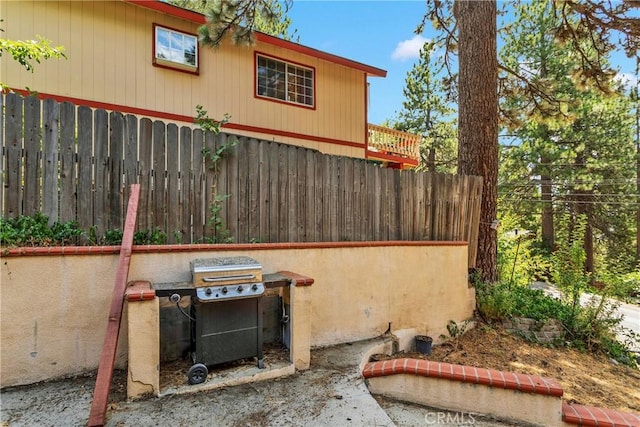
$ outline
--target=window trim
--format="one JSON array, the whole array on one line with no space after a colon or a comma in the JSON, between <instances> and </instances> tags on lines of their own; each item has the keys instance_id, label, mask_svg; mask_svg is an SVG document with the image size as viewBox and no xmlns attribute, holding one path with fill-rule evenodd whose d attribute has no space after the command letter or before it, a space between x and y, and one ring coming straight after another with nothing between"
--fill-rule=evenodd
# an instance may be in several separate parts
<instances>
[{"instance_id":1,"label":"window trim","mask_svg":"<svg viewBox=\"0 0 640 427\"><path fill-rule=\"evenodd\" d=\"M152 40L152 58L153 66L166 69L169 69L195 75L199 75L200 65L200 47L197 34L191 33L164 25L163 24L153 23ZM158 58L156 56L157 31L159 28L184 35L194 37L196 42L196 65L195 67L185 64L183 64L169 60Z\"/></svg>"},{"instance_id":2,"label":"window trim","mask_svg":"<svg viewBox=\"0 0 640 427\"><path fill-rule=\"evenodd\" d=\"M309 110L316 110L318 101L317 94L317 73L315 67L287 59L257 51L255 51L254 56L254 98L287 105L303 108ZM309 105L287 100L283 100L276 98L258 94L258 57L275 60L283 63L286 65L290 65L309 70L312 72L313 88L313 97L312 95L313 104Z\"/></svg>"}]
</instances>

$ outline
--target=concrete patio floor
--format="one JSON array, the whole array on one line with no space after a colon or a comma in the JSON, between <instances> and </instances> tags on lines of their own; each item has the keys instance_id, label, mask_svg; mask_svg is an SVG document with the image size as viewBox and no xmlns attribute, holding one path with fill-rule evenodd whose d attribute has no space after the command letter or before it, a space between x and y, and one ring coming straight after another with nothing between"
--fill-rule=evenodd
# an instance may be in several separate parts
<instances>
[{"instance_id":1,"label":"concrete patio floor","mask_svg":"<svg viewBox=\"0 0 640 427\"><path fill-rule=\"evenodd\" d=\"M367 351L382 341L368 340L354 343L312 350L311 369L286 377L213 390L154 397L130 402L126 400L126 379L123 372L116 372L106 418L106 426L354 426L454 426L469 425L485 427L514 426L514 423L503 423L474 414L456 413L372 397L357 367ZM5 389L0 392L0 421L2 426L85 426L87 421L96 377L87 376Z\"/></svg>"}]
</instances>

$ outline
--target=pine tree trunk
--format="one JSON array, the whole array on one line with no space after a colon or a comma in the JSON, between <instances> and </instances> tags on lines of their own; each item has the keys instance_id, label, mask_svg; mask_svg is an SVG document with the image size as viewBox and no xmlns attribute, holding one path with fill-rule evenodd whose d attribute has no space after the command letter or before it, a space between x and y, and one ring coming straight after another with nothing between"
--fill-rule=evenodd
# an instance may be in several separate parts
<instances>
[{"instance_id":1,"label":"pine tree trunk","mask_svg":"<svg viewBox=\"0 0 640 427\"><path fill-rule=\"evenodd\" d=\"M552 191L552 180L551 176L545 174L541 174L541 191L542 211L541 215L542 235L542 241L546 248L553 251L555 238L554 231L553 204ZM547 164L551 161L544 156L541 156L541 163Z\"/></svg>"},{"instance_id":2,"label":"pine tree trunk","mask_svg":"<svg viewBox=\"0 0 640 427\"><path fill-rule=\"evenodd\" d=\"M497 8L495 0L487 1L457 0L456 4L459 33L459 75L458 79L459 97L458 111L459 117L459 135L458 170L460 174L483 176L483 186L476 266L481 272L483 280L490 282L497 282L497 230L492 226L497 216L498 130L497 65L496 34L496 18Z\"/></svg>"},{"instance_id":3,"label":"pine tree trunk","mask_svg":"<svg viewBox=\"0 0 640 427\"><path fill-rule=\"evenodd\" d=\"M436 172L436 164L435 159L436 151L434 147L430 147L428 153L428 171L434 173Z\"/></svg>"}]
</instances>

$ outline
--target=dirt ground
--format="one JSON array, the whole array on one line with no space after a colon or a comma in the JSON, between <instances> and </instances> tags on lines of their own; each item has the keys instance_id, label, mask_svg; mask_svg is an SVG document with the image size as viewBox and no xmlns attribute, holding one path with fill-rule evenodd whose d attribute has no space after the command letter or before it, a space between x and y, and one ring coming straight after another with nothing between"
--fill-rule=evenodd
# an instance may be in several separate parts
<instances>
[{"instance_id":1,"label":"dirt ground","mask_svg":"<svg viewBox=\"0 0 640 427\"><path fill-rule=\"evenodd\" d=\"M459 338L457 350L453 340L434 346L430 355L411 353L409 357L422 357L430 360L504 370L555 378L564 388L564 401L593 406L604 407L627 412L640 413L640 370L630 368L621 364L615 364L603 355L594 355L572 349L550 348L528 342L505 331L502 327L480 324ZM408 357L407 353L395 356Z\"/></svg>"}]
</instances>

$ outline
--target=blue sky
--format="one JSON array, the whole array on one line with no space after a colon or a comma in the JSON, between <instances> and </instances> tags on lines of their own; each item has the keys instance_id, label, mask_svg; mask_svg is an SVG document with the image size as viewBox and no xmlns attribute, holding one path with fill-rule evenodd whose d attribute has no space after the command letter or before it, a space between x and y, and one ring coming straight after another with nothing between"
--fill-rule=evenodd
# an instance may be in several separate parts
<instances>
[{"instance_id":1,"label":"blue sky","mask_svg":"<svg viewBox=\"0 0 640 427\"><path fill-rule=\"evenodd\" d=\"M422 1L316 1L294 0L293 5L288 14L292 21L291 28L297 29L301 44L387 70L387 78L369 77L370 89L369 122L377 125L384 120L393 118L400 109L403 98L402 91L406 74L414 63L422 43L397 46L415 37L414 30L421 20L426 4Z\"/></svg>"},{"instance_id":2,"label":"blue sky","mask_svg":"<svg viewBox=\"0 0 640 427\"><path fill-rule=\"evenodd\" d=\"M369 123L379 124L386 119L393 119L401 108L403 99L402 91L406 75L416 61L422 42L432 36L430 24L425 25L425 32L418 39L414 31L416 26L420 23L425 10L425 1L381 1L363 0L359 1L295 0L288 14L292 21L291 29L297 29L301 44L387 70L387 78L369 77L370 89ZM633 76L635 62L627 59L622 55L616 55L616 60L629 79Z\"/></svg>"}]
</instances>

